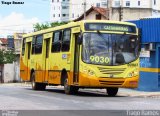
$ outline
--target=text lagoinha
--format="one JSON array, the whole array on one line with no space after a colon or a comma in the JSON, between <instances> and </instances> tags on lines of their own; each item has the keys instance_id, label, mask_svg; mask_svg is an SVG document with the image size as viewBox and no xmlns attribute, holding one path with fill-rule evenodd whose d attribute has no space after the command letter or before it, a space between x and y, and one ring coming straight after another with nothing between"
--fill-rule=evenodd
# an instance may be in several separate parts
<instances>
[{"instance_id":1,"label":"text lagoinha","mask_svg":"<svg viewBox=\"0 0 160 116\"><path fill-rule=\"evenodd\" d=\"M116 27L118 26L104 26L105 31L106 30L110 30L121 31L128 31L128 28L126 27L120 26Z\"/></svg>"},{"instance_id":2,"label":"text lagoinha","mask_svg":"<svg viewBox=\"0 0 160 116\"><path fill-rule=\"evenodd\" d=\"M14 1L10 2L6 1L1 1L1 4L5 5L9 5L13 4L16 5L20 4L24 4L24 2L20 2Z\"/></svg>"}]
</instances>

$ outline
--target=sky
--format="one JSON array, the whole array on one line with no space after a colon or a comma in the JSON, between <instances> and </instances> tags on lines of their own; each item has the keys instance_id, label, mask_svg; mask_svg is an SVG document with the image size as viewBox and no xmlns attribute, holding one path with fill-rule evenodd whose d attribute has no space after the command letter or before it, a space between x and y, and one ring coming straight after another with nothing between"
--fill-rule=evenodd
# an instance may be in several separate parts
<instances>
[{"instance_id":1,"label":"sky","mask_svg":"<svg viewBox=\"0 0 160 116\"><path fill-rule=\"evenodd\" d=\"M33 30L33 24L38 23L36 22L42 23L49 22L50 20L50 0L4 0L0 0L0 38L7 37L7 35L13 35L13 33L18 32L32 32ZM22 2L22 4L13 4L13 1L16 2ZM7 3L8 1L8 4L4 4Z\"/></svg>"}]
</instances>

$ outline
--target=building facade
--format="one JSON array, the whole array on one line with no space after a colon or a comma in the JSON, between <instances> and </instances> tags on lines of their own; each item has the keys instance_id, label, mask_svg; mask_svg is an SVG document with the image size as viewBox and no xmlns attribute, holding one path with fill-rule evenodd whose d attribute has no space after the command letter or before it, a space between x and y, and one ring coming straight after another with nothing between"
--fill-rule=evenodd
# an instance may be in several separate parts
<instances>
[{"instance_id":1,"label":"building facade","mask_svg":"<svg viewBox=\"0 0 160 116\"><path fill-rule=\"evenodd\" d=\"M22 42L22 37L23 33L14 33L14 37L13 35L14 39L14 48L15 54L20 54L20 50Z\"/></svg>"},{"instance_id":2,"label":"building facade","mask_svg":"<svg viewBox=\"0 0 160 116\"><path fill-rule=\"evenodd\" d=\"M51 4L50 2L51 6L50 13L50 21L53 22L62 22L69 21L69 7L70 1L68 0L51 0Z\"/></svg>"},{"instance_id":3,"label":"building facade","mask_svg":"<svg viewBox=\"0 0 160 116\"><path fill-rule=\"evenodd\" d=\"M70 7L69 20L73 20L76 19L83 14L85 14L83 13L92 7L92 6L96 7L107 8L107 0L71 0L70 3Z\"/></svg>"},{"instance_id":4,"label":"building facade","mask_svg":"<svg viewBox=\"0 0 160 116\"><path fill-rule=\"evenodd\" d=\"M8 48L8 43L7 38L0 38L0 50L7 50Z\"/></svg>"},{"instance_id":5,"label":"building facade","mask_svg":"<svg viewBox=\"0 0 160 116\"><path fill-rule=\"evenodd\" d=\"M146 18L148 19L143 19L131 21L130 22L134 23L138 26L137 27L141 29L141 45L140 62L140 74L139 85L138 89L144 91L160 91L160 32L160 18Z\"/></svg>"},{"instance_id":6,"label":"building facade","mask_svg":"<svg viewBox=\"0 0 160 116\"><path fill-rule=\"evenodd\" d=\"M74 20L81 16L82 14L93 6L95 7L108 8L109 10L109 20L124 20L122 21L131 20L136 20L141 18L148 17L160 14L160 1L158 0L52 0L51 3L51 21L53 22L69 21ZM107 13L106 15L108 15ZM65 8L67 9L64 9Z\"/></svg>"},{"instance_id":7,"label":"building facade","mask_svg":"<svg viewBox=\"0 0 160 116\"><path fill-rule=\"evenodd\" d=\"M92 6L91 8L86 11L85 16L86 14L85 19L88 20L109 20L109 13L108 9L104 8L96 7ZM72 21L77 21L84 20L84 14L80 16L76 19L74 20Z\"/></svg>"},{"instance_id":8,"label":"building facade","mask_svg":"<svg viewBox=\"0 0 160 116\"><path fill-rule=\"evenodd\" d=\"M152 16L155 16L160 15L160 0L152 0Z\"/></svg>"}]
</instances>

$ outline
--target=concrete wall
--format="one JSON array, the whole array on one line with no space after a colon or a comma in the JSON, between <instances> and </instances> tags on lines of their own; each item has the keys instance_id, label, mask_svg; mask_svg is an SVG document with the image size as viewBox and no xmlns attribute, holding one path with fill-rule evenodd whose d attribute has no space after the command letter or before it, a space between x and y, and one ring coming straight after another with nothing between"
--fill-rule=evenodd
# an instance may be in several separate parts
<instances>
[{"instance_id":1,"label":"concrete wall","mask_svg":"<svg viewBox=\"0 0 160 116\"><path fill-rule=\"evenodd\" d=\"M126 7L126 3L128 1L130 2L130 6L127 6L128 7L133 8L137 7L135 8L151 8L152 6L152 1L151 0L111 0L113 1L110 0L111 3L112 1L112 6L114 7L118 7L120 6L116 6L116 2L119 1L119 2L122 7ZM138 5L138 1L140 1L140 6Z\"/></svg>"},{"instance_id":2,"label":"concrete wall","mask_svg":"<svg viewBox=\"0 0 160 116\"><path fill-rule=\"evenodd\" d=\"M137 20L141 18L147 17L152 15L152 10L148 8L148 9L143 8L145 9L131 8L123 8L122 11L122 16L123 14L122 19L124 21L133 20ZM111 20L119 20L119 9L118 8L114 8L113 10L112 8Z\"/></svg>"},{"instance_id":3,"label":"concrete wall","mask_svg":"<svg viewBox=\"0 0 160 116\"><path fill-rule=\"evenodd\" d=\"M20 82L21 81L20 76L19 61L18 57L17 60L18 61L11 63L13 64L4 64L3 73L3 77L4 83L13 82Z\"/></svg>"},{"instance_id":4,"label":"concrete wall","mask_svg":"<svg viewBox=\"0 0 160 116\"><path fill-rule=\"evenodd\" d=\"M160 10L160 0L156 0L156 4L154 4L154 0L152 0L152 6L153 10Z\"/></svg>"},{"instance_id":5,"label":"concrete wall","mask_svg":"<svg viewBox=\"0 0 160 116\"><path fill-rule=\"evenodd\" d=\"M4 83L9 82L13 82L14 78L14 64L5 64L4 67L4 71L3 75L4 79Z\"/></svg>"}]
</instances>

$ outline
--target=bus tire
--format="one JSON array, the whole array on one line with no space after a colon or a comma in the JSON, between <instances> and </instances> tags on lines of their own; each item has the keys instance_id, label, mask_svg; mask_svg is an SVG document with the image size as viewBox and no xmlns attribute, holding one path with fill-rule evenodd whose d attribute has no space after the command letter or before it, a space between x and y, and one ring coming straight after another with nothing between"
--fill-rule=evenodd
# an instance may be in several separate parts
<instances>
[{"instance_id":1,"label":"bus tire","mask_svg":"<svg viewBox=\"0 0 160 116\"><path fill-rule=\"evenodd\" d=\"M31 77L31 81L32 89L35 90L45 90L46 86L46 84L44 83L39 83L35 82L35 72L33 72Z\"/></svg>"},{"instance_id":2,"label":"bus tire","mask_svg":"<svg viewBox=\"0 0 160 116\"><path fill-rule=\"evenodd\" d=\"M68 78L65 78L64 81L64 90L65 94L76 94L78 92L79 88L74 86L68 85Z\"/></svg>"},{"instance_id":3,"label":"bus tire","mask_svg":"<svg viewBox=\"0 0 160 116\"><path fill-rule=\"evenodd\" d=\"M106 89L108 96L112 96L112 97L117 95L118 91L118 88L116 87L110 87L106 88Z\"/></svg>"}]
</instances>

